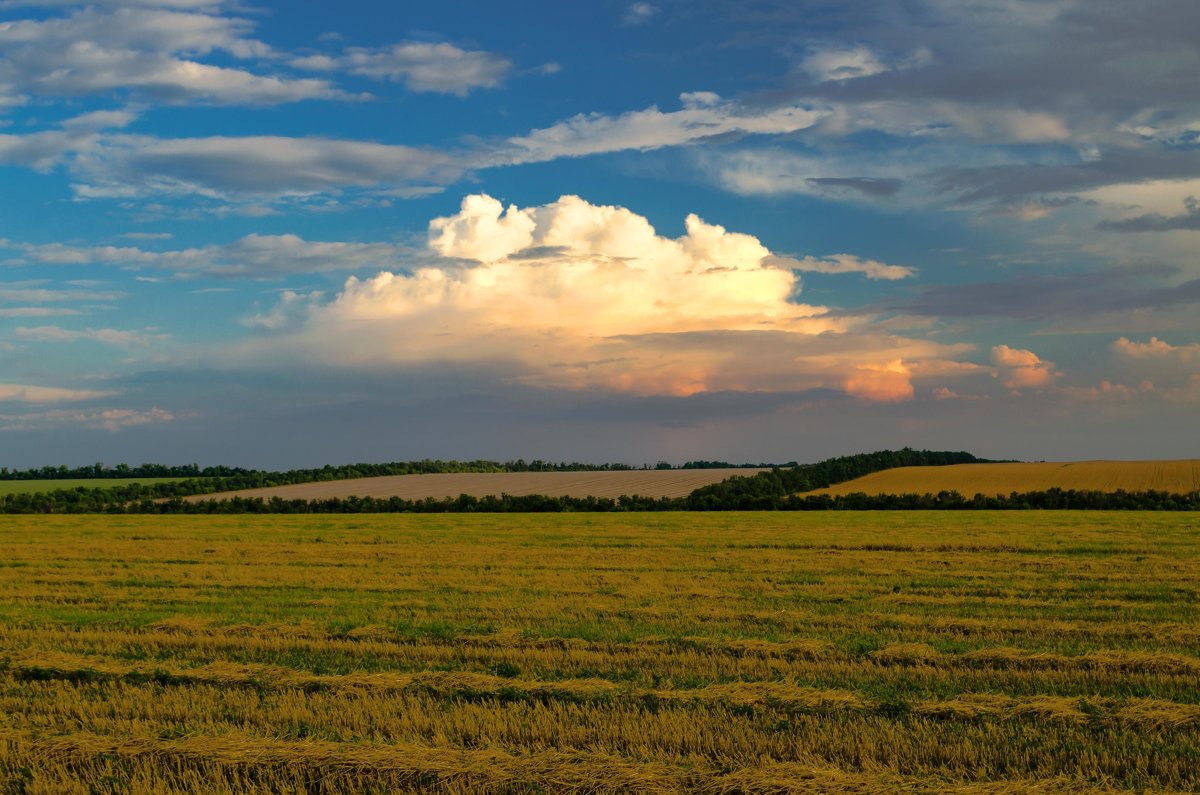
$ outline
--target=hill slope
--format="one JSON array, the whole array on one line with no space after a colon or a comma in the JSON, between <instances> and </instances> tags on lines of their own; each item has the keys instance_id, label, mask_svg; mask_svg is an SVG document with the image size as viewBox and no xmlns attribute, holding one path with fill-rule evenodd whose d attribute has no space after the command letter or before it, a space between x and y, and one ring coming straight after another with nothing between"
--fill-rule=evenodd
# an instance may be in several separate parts
<instances>
[{"instance_id":1,"label":"hill slope","mask_svg":"<svg viewBox=\"0 0 1200 795\"><path fill-rule=\"evenodd\" d=\"M841 495L855 493L878 494L937 493L941 491L955 491L969 497L977 493L990 495L1049 490L1053 488L1100 491L1104 492L1157 490L1175 493L1189 493L1200 489L1200 459L1170 461L1098 461L1019 463L980 463L933 467L919 466L887 469L810 493Z\"/></svg>"}]
</instances>

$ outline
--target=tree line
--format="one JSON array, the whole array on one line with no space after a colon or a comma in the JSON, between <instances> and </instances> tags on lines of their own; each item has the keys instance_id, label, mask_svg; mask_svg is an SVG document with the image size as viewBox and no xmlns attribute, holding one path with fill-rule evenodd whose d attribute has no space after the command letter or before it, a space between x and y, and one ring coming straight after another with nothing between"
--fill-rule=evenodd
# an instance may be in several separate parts
<instances>
[{"instance_id":1,"label":"tree line","mask_svg":"<svg viewBox=\"0 0 1200 795\"><path fill-rule=\"evenodd\" d=\"M167 465L149 463L133 466L124 463L112 466L101 463L71 468L64 465L25 469L0 468L0 481L163 478L202 479L221 479L225 482L242 482L255 484L235 487L247 488L372 477L420 474L530 472L629 471L659 469L760 468L795 466L795 461L787 464L753 463L736 464L720 461L689 461L677 467L667 462L637 466L623 463L605 463L555 462L538 459L527 461L520 459L503 462L477 459L468 461L425 459L416 461L380 463L363 463L281 471L263 470L224 466L201 467L197 464Z\"/></svg>"},{"instance_id":2,"label":"tree line","mask_svg":"<svg viewBox=\"0 0 1200 795\"><path fill-rule=\"evenodd\" d=\"M653 498L635 495L613 498L530 495L460 496L455 498L412 500L400 498L349 497L308 500L299 499L234 497L227 499L189 502L179 497L164 499L125 493L120 501L97 494L102 489L81 489L43 494L19 494L0 498L0 513L17 514L119 513L124 514L319 514L342 513L527 513L713 511L857 511L936 510L1107 510L1200 511L1200 492L1181 494L1160 491L1112 492L1054 489L1042 491L967 497L955 491L922 494L874 495L867 494L762 496L753 500L740 499L732 503L720 503L708 497Z\"/></svg>"},{"instance_id":3,"label":"tree line","mask_svg":"<svg viewBox=\"0 0 1200 795\"><path fill-rule=\"evenodd\" d=\"M815 463L775 468L701 487L685 497L659 498L631 495L616 498L529 496L506 495L415 500L361 497L298 500L234 497L220 500L188 502L186 496L339 478L352 468L340 467L273 473L242 470L163 483L118 485L113 487L60 489L47 492L0 495L0 513L20 514L37 513L387 513L684 511L939 510L1086 509L1123 510L1200 510L1200 491L1182 495L1156 491L1112 492L1060 489L992 496L980 494L968 497L953 491L921 494L882 495L852 494L835 496L802 494L889 468L908 466L934 466L987 462L966 452L931 451L906 449L836 457ZM519 461L497 466L494 462L428 462L401 464L363 465L357 477L424 472L533 471L575 471L557 467L619 468L623 465L567 465ZM330 474L301 481L299 473ZM410 467L409 471L397 472L395 468Z\"/></svg>"}]
</instances>

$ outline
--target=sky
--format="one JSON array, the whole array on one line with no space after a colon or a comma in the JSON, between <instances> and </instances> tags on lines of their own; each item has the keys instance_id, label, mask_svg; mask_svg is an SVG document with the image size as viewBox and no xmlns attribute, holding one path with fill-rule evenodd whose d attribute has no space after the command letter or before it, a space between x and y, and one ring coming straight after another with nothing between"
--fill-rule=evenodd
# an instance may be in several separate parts
<instances>
[{"instance_id":1,"label":"sky","mask_svg":"<svg viewBox=\"0 0 1200 795\"><path fill-rule=\"evenodd\" d=\"M804 461L905 445L1027 460L1200 458L1200 5L1190 0L685 0L499 3L278 0L0 0L0 466L161 462L286 468L432 457L598 461Z\"/></svg>"}]
</instances>

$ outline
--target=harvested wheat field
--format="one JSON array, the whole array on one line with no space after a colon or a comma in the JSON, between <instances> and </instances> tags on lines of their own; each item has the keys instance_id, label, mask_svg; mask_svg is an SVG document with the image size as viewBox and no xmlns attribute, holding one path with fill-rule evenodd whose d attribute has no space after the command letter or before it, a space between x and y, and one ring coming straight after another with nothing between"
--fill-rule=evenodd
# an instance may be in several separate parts
<instances>
[{"instance_id":1,"label":"harvested wheat field","mask_svg":"<svg viewBox=\"0 0 1200 795\"><path fill-rule=\"evenodd\" d=\"M855 493L878 494L935 493L954 490L967 497L980 493L989 496L1016 492L1042 491L1053 488L1110 492L1155 490L1177 493L1188 493L1200 490L1200 459L1163 461L1106 461L967 464L931 467L902 467L878 472L811 493L841 495Z\"/></svg>"},{"instance_id":2,"label":"harvested wheat field","mask_svg":"<svg viewBox=\"0 0 1200 795\"><path fill-rule=\"evenodd\" d=\"M554 793L1197 792L1200 777L1200 518L1187 513L833 513L111 517L0 517L0 791L17 793Z\"/></svg>"},{"instance_id":3,"label":"harvested wheat field","mask_svg":"<svg viewBox=\"0 0 1200 795\"><path fill-rule=\"evenodd\" d=\"M481 473L455 473L390 476L319 482L192 496L189 501L221 499L232 497L299 499L318 499L356 497L392 498L397 497L410 500L454 498L464 494L476 497L505 494L516 496L530 495L615 498L624 495L638 495L657 498L685 496L698 488L736 476L754 475L762 469L689 469L685 470L659 470Z\"/></svg>"}]
</instances>

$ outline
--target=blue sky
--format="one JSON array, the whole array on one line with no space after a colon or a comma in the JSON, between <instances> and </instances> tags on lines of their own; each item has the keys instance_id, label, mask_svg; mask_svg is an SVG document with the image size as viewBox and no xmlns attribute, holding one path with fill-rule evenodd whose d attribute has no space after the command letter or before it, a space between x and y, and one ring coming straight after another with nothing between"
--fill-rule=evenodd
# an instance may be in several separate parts
<instances>
[{"instance_id":1,"label":"blue sky","mask_svg":"<svg viewBox=\"0 0 1200 795\"><path fill-rule=\"evenodd\" d=\"M653 462L661 459L800 460L908 444L1024 459L1195 457L1200 436L1200 263L1200 6L1180 1L989 0L525 3L227 2L220 0L6 1L0 15L0 465L162 461L285 467L360 460L491 457Z\"/></svg>"}]
</instances>

